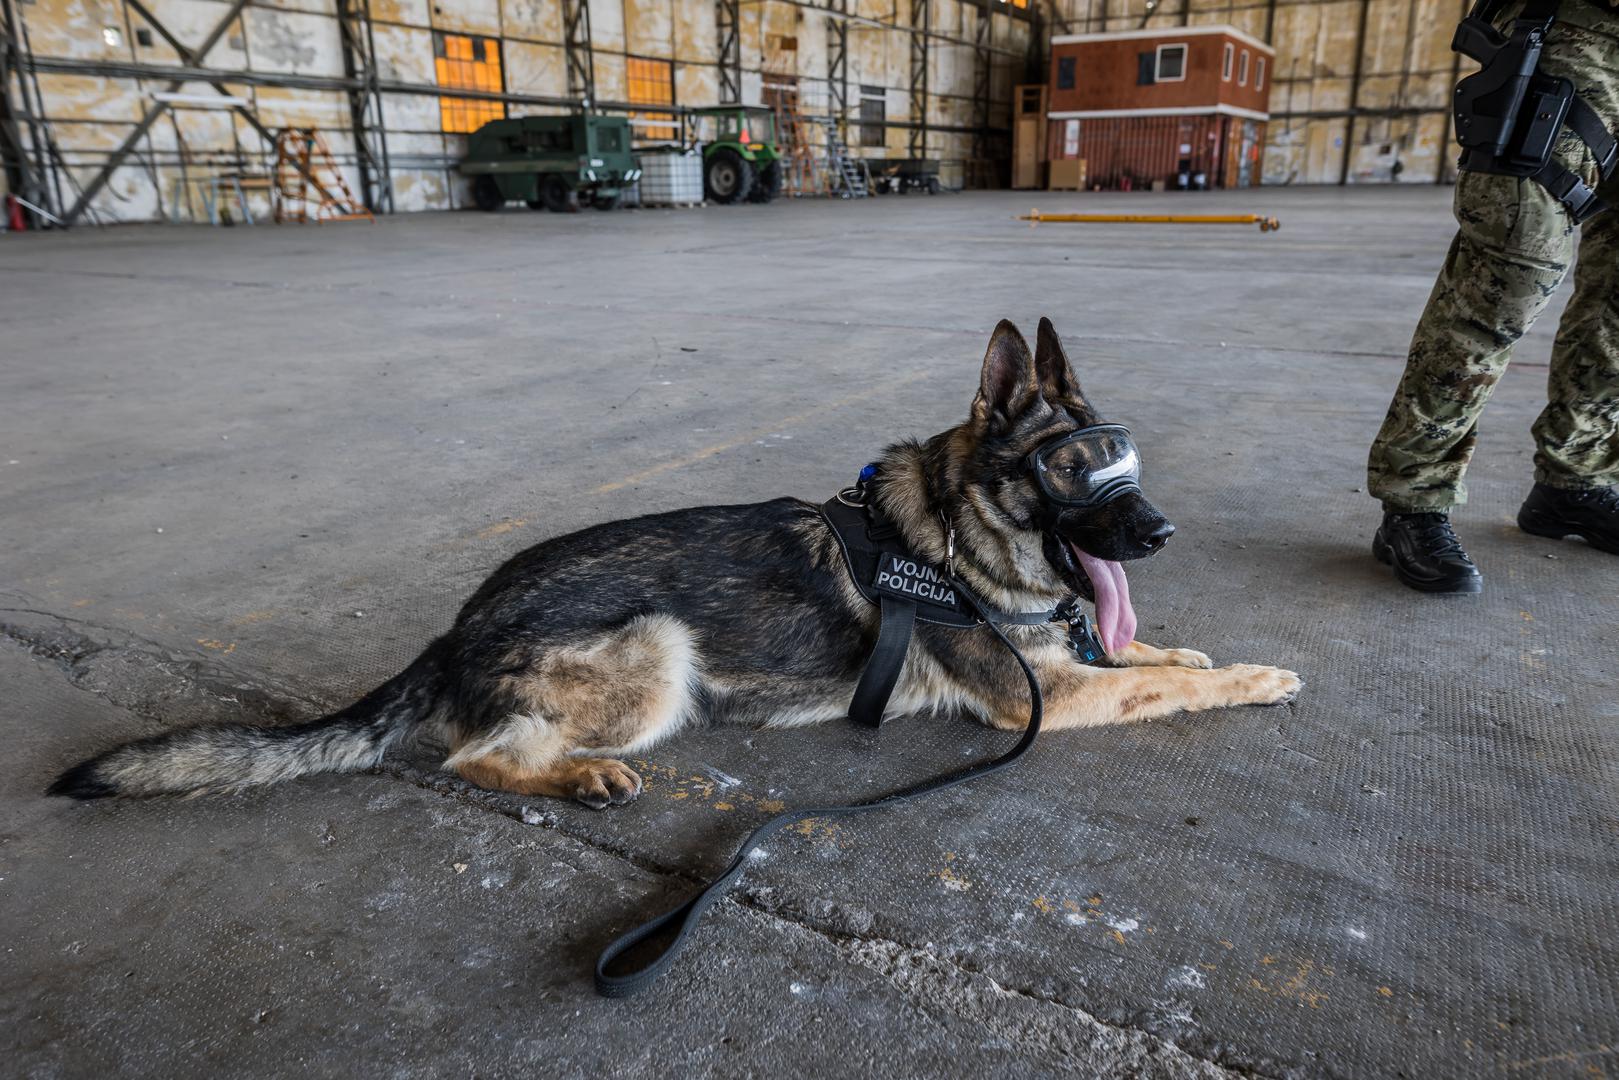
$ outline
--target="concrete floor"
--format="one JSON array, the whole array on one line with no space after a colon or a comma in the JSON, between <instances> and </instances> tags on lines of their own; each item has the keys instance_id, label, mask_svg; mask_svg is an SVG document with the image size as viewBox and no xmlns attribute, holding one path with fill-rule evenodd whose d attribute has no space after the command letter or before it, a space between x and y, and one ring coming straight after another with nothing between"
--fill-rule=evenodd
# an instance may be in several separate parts
<instances>
[{"instance_id":1,"label":"concrete floor","mask_svg":"<svg viewBox=\"0 0 1619 1080\"><path fill-rule=\"evenodd\" d=\"M1495 394L1459 527L1489 577L1483 597L1439 601L1402 590L1367 554L1377 507L1362 493L1364 456L1451 229L1444 189L1274 190L1202 197L985 194L675 212L443 214L319 228L134 228L0 238L0 728L9 764L0 780L1 1073L20 1076L968 1075L1541 1077L1619 1074L1619 815L1615 795L1619 565L1609 555L1516 532L1552 325L1538 327ZM698 731L648 752L644 798L612 811L475 792L411 755L366 776L315 778L232 797L73 806L38 795L55 770L113 741L212 718L301 718L350 699L405 664L489 570L514 550L592 522L695 503L827 495L891 438L936 432L965 414L989 328L1004 315L1031 329L1041 313L1057 320L1093 399L1139 435L1152 495L1181 529L1163 556L1133 569L1143 639L1298 669L1310 683L1296 704L1047 738L1019 770L892 812L775 841L656 994L617 1003L593 997L587 971L599 946L715 869L770 805L858 798L997 750L1007 740L962 720L897 720L875 741L838 724L789 733ZM1026 208L1219 209L1277 213L1283 229L1045 225L1012 220Z\"/></svg>"}]
</instances>

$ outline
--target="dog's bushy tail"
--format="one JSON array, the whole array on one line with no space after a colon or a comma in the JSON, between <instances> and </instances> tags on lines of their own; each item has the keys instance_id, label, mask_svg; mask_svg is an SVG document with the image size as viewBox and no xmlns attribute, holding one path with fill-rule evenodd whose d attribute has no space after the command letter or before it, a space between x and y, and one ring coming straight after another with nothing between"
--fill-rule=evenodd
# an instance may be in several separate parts
<instances>
[{"instance_id":1,"label":"dog's bushy tail","mask_svg":"<svg viewBox=\"0 0 1619 1080\"><path fill-rule=\"evenodd\" d=\"M443 641L435 642L408 668L349 707L311 722L276 728L230 725L192 727L134 741L97 755L65 771L50 786L45 794L83 799L222 790L276 782L311 773L356 771L378 765L386 751L432 714L444 687Z\"/></svg>"}]
</instances>

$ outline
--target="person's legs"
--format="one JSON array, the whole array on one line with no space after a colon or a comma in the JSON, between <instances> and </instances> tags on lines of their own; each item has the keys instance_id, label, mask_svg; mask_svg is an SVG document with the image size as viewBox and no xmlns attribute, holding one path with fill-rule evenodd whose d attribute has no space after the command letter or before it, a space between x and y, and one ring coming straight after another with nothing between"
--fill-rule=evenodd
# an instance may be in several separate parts
<instances>
[{"instance_id":1,"label":"person's legs","mask_svg":"<svg viewBox=\"0 0 1619 1080\"><path fill-rule=\"evenodd\" d=\"M1463 476L1475 446L1477 418L1506 365L1513 345L1530 328L1565 275L1573 251L1572 222L1563 207L1533 180L1463 171L1455 193L1455 211L1460 227L1412 338L1406 367L1368 460L1368 489L1391 513L1444 512L1466 500Z\"/></svg>"},{"instance_id":2,"label":"person's legs","mask_svg":"<svg viewBox=\"0 0 1619 1080\"><path fill-rule=\"evenodd\" d=\"M1619 209L1610 209L1587 221L1582 228L1573 295L1561 320L1551 356L1547 406L1534 424L1536 481L1554 488L1578 490L1612 486L1619 482ZM1618 178L1600 192L1612 205L1619 202Z\"/></svg>"}]
</instances>

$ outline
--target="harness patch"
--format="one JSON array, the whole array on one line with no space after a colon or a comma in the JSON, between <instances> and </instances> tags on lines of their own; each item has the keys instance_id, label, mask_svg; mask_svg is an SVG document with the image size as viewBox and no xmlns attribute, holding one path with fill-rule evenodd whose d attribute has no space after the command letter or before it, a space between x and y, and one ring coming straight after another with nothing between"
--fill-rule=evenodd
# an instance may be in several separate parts
<instances>
[{"instance_id":1,"label":"harness patch","mask_svg":"<svg viewBox=\"0 0 1619 1080\"><path fill-rule=\"evenodd\" d=\"M959 611L960 605L956 592L946 580L942 573L930 565L890 552L883 552L878 559L877 571L872 586L878 591L897 597L936 605Z\"/></svg>"}]
</instances>

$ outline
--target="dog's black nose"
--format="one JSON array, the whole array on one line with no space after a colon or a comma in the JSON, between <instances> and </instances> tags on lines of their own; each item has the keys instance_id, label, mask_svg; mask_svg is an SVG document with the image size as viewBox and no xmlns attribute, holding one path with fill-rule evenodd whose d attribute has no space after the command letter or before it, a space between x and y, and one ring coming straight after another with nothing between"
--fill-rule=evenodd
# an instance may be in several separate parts
<instances>
[{"instance_id":1,"label":"dog's black nose","mask_svg":"<svg viewBox=\"0 0 1619 1080\"><path fill-rule=\"evenodd\" d=\"M1136 534L1137 541L1153 553L1161 549L1175 531L1175 527L1165 519L1160 517L1155 520L1149 519L1138 524Z\"/></svg>"}]
</instances>

